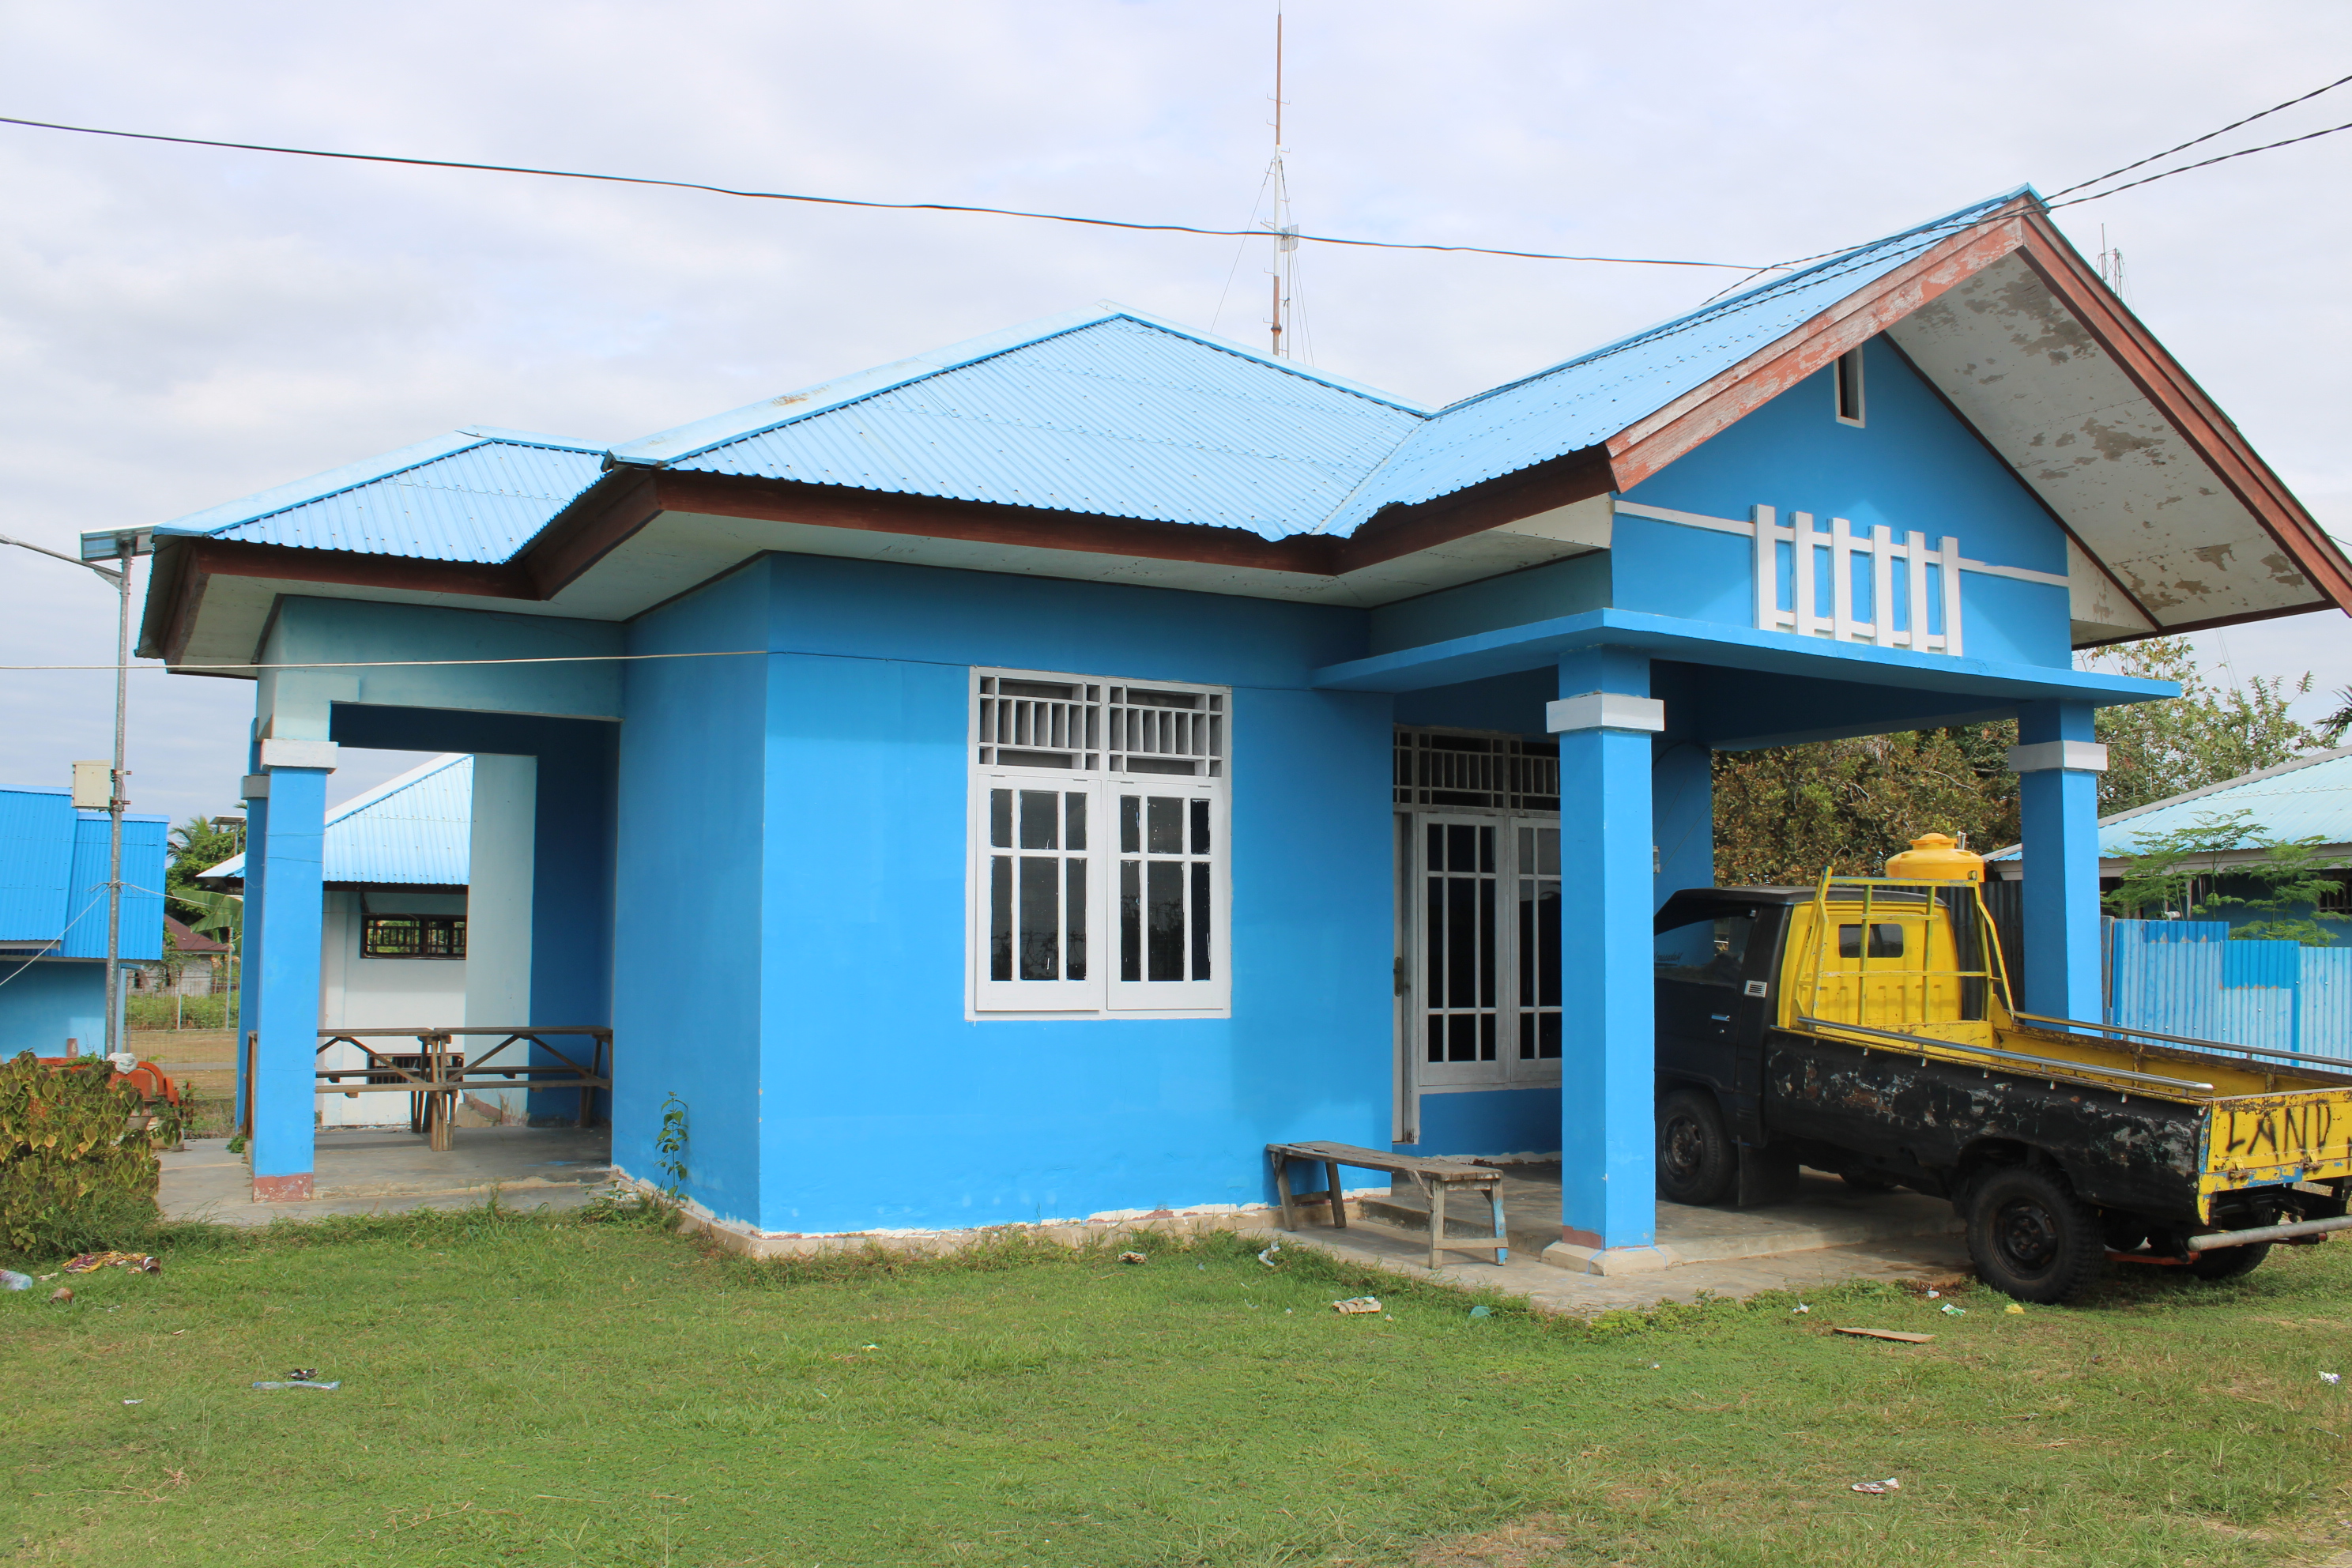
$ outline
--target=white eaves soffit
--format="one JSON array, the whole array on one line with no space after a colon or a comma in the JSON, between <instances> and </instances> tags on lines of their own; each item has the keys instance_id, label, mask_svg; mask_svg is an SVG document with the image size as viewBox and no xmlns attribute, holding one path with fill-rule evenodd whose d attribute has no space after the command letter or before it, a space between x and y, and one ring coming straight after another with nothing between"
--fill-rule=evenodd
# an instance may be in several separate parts
<instances>
[{"instance_id":1,"label":"white eaves soffit","mask_svg":"<svg viewBox=\"0 0 2352 1568\"><path fill-rule=\"evenodd\" d=\"M2019 254L2011 254L1887 328L1887 334L2068 527L2082 547L2069 551L2075 641L2079 645L2217 621L2326 606L2327 600L2157 406Z\"/></svg>"},{"instance_id":2,"label":"white eaves soffit","mask_svg":"<svg viewBox=\"0 0 2352 1568\"><path fill-rule=\"evenodd\" d=\"M254 658L279 596L344 599L604 621L623 621L705 584L759 554L773 552L1129 584L1366 608L1609 547L1613 519L1611 500L1602 495L1333 576L1234 565L669 510L661 511L549 600L509 599L380 586L236 576L232 569L209 574L178 666L234 665Z\"/></svg>"}]
</instances>

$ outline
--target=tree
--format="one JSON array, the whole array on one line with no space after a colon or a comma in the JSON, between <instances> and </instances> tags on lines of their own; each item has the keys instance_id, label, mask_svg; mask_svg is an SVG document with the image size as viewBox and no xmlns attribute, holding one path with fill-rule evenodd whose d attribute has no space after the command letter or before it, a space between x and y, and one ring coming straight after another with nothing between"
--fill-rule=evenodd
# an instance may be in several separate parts
<instances>
[{"instance_id":1,"label":"tree","mask_svg":"<svg viewBox=\"0 0 2352 1568\"><path fill-rule=\"evenodd\" d=\"M1948 832L1983 849L2015 842L2018 836L2018 779L2006 769L2006 749L2014 742L2014 724L1990 723L1716 755L1714 768L1717 879L1722 884L1790 883L1809 886L1827 869L1851 875L1877 874L1886 856L1906 848L1912 838L1931 831Z\"/></svg>"},{"instance_id":2,"label":"tree","mask_svg":"<svg viewBox=\"0 0 2352 1568\"><path fill-rule=\"evenodd\" d=\"M2318 735L2287 715L2288 704L2312 689L2308 673L2296 681L2255 676L2242 686L2215 687L2200 671L2191 647L2184 638L2159 637L2085 657L2084 666L2117 674L2178 681L2183 689L2179 698L2101 709L2096 717L2095 737L2108 747L2109 770L2101 776L2099 811L2104 816L2283 763L2321 744Z\"/></svg>"},{"instance_id":3,"label":"tree","mask_svg":"<svg viewBox=\"0 0 2352 1568\"><path fill-rule=\"evenodd\" d=\"M245 841L242 823L232 819L221 826L200 817L193 817L173 828L168 836L165 894L175 907L173 912L200 932L210 934L221 924L223 905L242 905L227 896L197 887L196 875L242 852Z\"/></svg>"},{"instance_id":4,"label":"tree","mask_svg":"<svg viewBox=\"0 0 2352 1568\"><path fill-rule=\"evenodd\" d=\"M2346 731L2352 728L2352 685L2338 689L2335 696L2338 705L2335 710L2318 721L2317 729L2326 745L2333 748L2342 744Z\"/></svg>"},{"instance_id":5,"label":"tree","mask_svg":"<svg viewBox=\"0 0 2352 1568\"><path fill-rule=\"evenodd\" d=\"M2006 752L2019 738L2011 721L1717 755L1714 765L1717 879L1721 883L1812 883L1826 868L1848 875L1872 874L1918 834L1943 830L1987 851L2021 838L2018 778L2007 769ZM2217 687L2205 679L2185 638L2153 638L2081 658L2084 667L2180 682L2180 697L2099 710L2094 733L2109 748L2109 771L2100 777L2099 810L2102 816L2290 761L2319 743L2315 732L2287 716L2286 706L2311 688L2308 675L2294 682L2255 676L2242 687ZM2352 729L2352 692L2347 692L2347 726Z\"/></svg>"},{"instance_id":6,"label":"tree","mask_svg":"<svg viewBox=\"0 0 2352 1568\"><path fill-rule=\"evenodd\" d=\"M2320 858L2321 836L2284 841L2261 835L2251 810L2201 814L2187 826L2141 837L2128 847L2129 860L2122 883L2103 900L2118 916L2134 917L2152 909L2167 916L2211 917L2242 908L2262 915L2230 931L2232 940L2279 939L2320 947L2332 945L2333 936L2326 924L2346 919L2316 908L2337 886L2326 873L2345 862ZM2224 879L2253 885L2255 896L2234 896L2220 891ZM2241 861L2230 858L2250 848L2265 851L2259 860Z\"/></svg>"}]
</instances>

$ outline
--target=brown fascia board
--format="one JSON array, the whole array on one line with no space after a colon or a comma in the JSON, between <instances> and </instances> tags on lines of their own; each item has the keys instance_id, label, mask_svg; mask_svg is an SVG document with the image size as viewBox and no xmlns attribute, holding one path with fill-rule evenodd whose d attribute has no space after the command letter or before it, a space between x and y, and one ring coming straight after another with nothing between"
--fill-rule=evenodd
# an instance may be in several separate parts
<instances>
[{"instance_id":1,"label":"brown fascia board","mask_svg":"<svg viewBox=\"0 0 2352 1568\"><path fill-rule=\"evenodd\" d=\"M1321 577L1336 576L1609 491L1612 477L1598 448L1567 455L1431 501L1385 510L1349 538L1308 534L1271 541L1244 530L1099 517L1044 509L877 492L752 477L636 470L610 473L558 515L530 550L511 563L490 565L415 560L194 538L167 540L151 593L141 652L175 662L184 653L208 580L215 574L276 580L289 584L324 584L545 603L666 510L766 520L822 527L1225 565Z\"/></svg>"},{"instance_id":2,"label":"brown fascia board","mask_svg":"<svg viewBox=\"0 0 2352 1568\"><path fill-rule=\"evenodd\" d=\"M2045 216L2037 211L2026 216L2023 258L2164 416L2331 605L2352 614L2352 563L2211 398L2105 284Z\"/></svg>"},{"instance_id":3,"label":"brown fascia board","mask_svg":"<svg viewBox=\"0 0 2352 1568\"><path fill-rule=\"evenodd\" d=\"M2026 243L2021 217L2031 205L2022 197L1994 216L1953 236L1811 318L1780 339L1610 438L1607 449L1618 490L1629 490L1760 406Z\"/></svg>"}]
</instances>

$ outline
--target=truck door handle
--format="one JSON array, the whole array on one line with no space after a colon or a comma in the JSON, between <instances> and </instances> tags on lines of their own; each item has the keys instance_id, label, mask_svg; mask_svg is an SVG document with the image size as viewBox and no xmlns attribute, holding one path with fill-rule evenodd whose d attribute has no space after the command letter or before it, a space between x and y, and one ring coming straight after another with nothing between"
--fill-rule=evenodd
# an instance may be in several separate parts
<instances>
[{"instance_id":1,"label":"truck door handle","mask_svg":"<svg viewBox=\"0 0 2352 1568\"><path fill-rule=\"evenodd\" d=\"M1712 1021L1727 1022L1730 1021L1730 1015L1727 1014L1709 1016Z\"/></svg>"}]
</instances>

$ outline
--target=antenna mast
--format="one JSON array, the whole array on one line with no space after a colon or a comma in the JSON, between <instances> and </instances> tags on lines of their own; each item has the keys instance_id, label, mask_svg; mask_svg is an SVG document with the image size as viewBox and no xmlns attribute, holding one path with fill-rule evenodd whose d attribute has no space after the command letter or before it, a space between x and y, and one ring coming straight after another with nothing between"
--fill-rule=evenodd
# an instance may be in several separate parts
<instances>
[{"instance_id":1,"label":"antenna mast","mask_svg":"<svg viewBox=\"0 0 2352 1568\"><path fill-rule=\"evenodd\" d=\"M1271 351L1273 357L1287 357L1284 342L1286 311L1291 307L1294 258L1298 246L1297 226L1291 215L1283 155L1283 12L1277 3L1275 47L1274 150L1270 171L1275 207L1272 227L1276 250L1270 272L1272 291Z\"/></svg>"}]
</instances>

